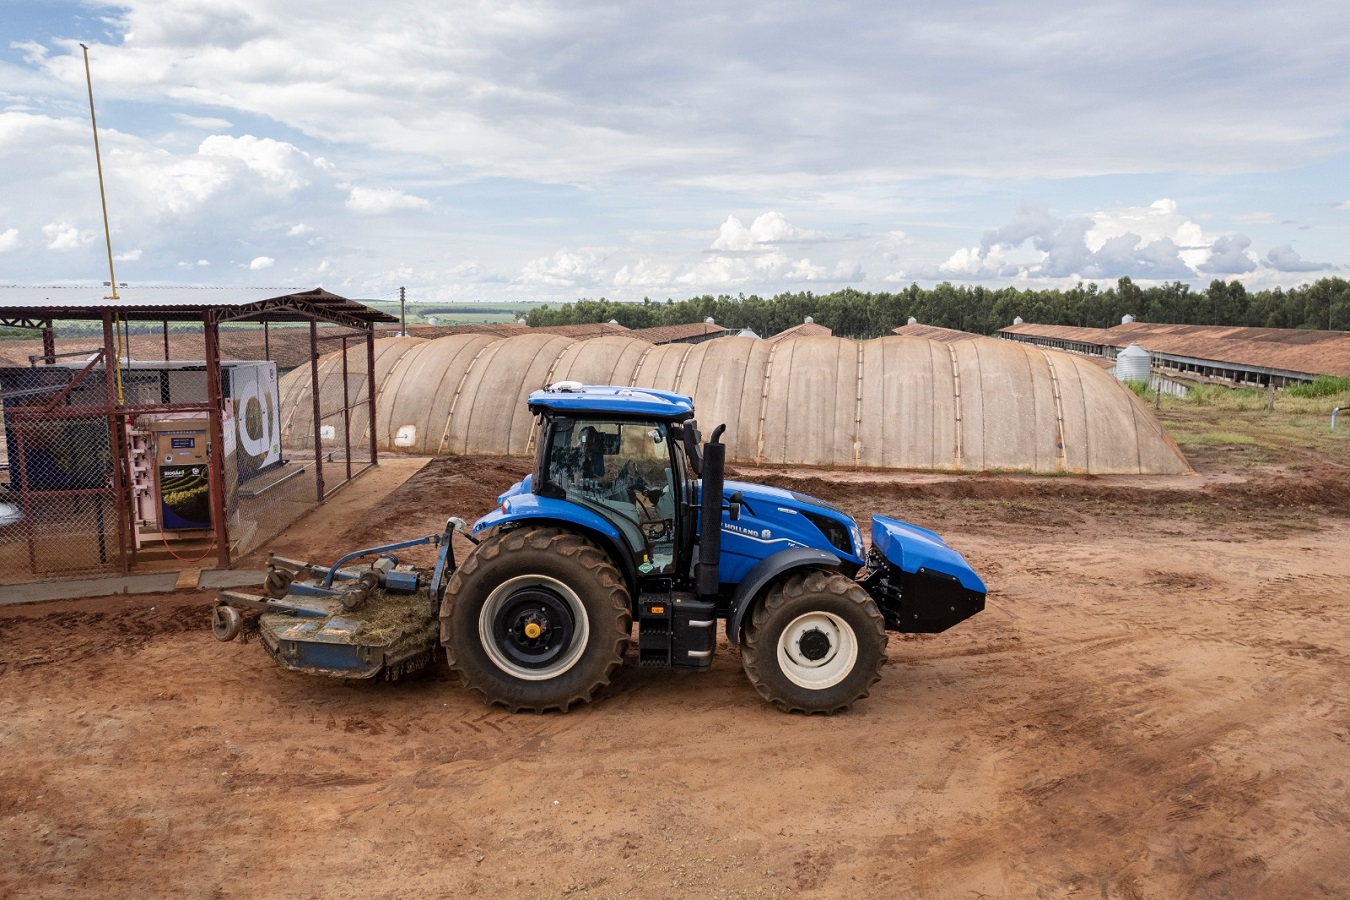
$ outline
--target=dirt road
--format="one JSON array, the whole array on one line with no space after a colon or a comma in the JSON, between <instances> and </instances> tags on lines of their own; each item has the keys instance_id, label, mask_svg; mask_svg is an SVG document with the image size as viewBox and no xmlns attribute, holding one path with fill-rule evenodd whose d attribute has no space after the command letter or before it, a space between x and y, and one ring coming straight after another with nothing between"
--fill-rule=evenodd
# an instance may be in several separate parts
<instances>
[{"instance_id":1,"label":"dirt road","mask_svg":"<svg viewBox=\"0 0 1350 900\"><path fill-rule=\"evenodd\" d=\"M760 701L725 644L710 675L682 676L626 664L600 702L565 715L517 716L481 706L440 667L402 682L351 686L281 672L256 645L212 641L202 594L76 602L0 609L0 896L381 897L1333 897L1350 895L1350 605L1350 518L1340 502L1344 476L1293 494L1270 482L1147 488L1072 479L974 479L926 484L822 476L797 482L859 513L884 511L940 529L989 582L988 610L943 636L891 639L882 682L850 713L827 719L782 715ZM371 540L435 529L447 510L474 513L519 472L519 462L442 461L398 490L390 503L282 547L321 556Z\"/></svg>"}]
</instances>

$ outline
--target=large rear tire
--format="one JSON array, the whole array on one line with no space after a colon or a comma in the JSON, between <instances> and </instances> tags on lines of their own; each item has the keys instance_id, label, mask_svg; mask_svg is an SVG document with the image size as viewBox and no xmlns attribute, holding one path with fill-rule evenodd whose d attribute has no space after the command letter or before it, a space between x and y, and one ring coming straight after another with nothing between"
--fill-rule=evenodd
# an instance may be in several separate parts
<instances>
[{"instance_id":1,"label":"large rear tire","mask_svg":"<svg viewBox=\"0 0 1350 900\"><path fill-rule=\"evenodd\" d=\"M487 702L516 711L566 711L571 705L588 702L620 665L631 631L630 595L618 570L601 550L580 536L554 528L508 530L483 541L452 576L445 593L440 611L441 635L451 670L457 672L466 687L481 694Z\"/></svg>"},{"instance_id":2,"label":"large rear tire","mask_svg":"<svg viewBox=\"0 0 1350 900\"><path fill-rule=\"evenodd\" d=\"M867 696L872 685L879 679L886 648L884 618L871 597L852 580L838 573L814 571L789 576L772 587L763 601L757 604L746 627L741 658L748 677L760 695L784 711L831 714L846 710L856 701Z\"/></svg>"}]
</instances>

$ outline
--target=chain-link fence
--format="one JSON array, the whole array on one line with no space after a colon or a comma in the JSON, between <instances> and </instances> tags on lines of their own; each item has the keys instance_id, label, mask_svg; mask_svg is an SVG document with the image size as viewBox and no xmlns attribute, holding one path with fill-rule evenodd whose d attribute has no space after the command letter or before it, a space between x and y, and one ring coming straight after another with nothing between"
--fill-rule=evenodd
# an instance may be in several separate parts
<instances>
[{"instance_id":1,"label":"chain-link fence","mask_svg":"<svg viewBox=\"0 0 1350 900\"><path fill-rule=\"evenodd\" d=\"M113 490L108 418L48 413L36 415L15 415L6 429L6 460L11 481L0 517L10 524L0 526L0 564L6 572L40 577L119 566L124 549L118 544L117 507Z\"/></svg>"}]
</instances>

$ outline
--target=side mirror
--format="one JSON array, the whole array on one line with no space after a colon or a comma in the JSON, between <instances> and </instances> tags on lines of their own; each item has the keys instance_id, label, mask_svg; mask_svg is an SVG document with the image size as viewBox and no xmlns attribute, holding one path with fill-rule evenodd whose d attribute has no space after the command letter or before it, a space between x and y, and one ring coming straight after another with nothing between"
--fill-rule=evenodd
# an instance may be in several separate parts
<instances>
[{"instance_id":1,"label":"side mirror","mask_svg":"<svg viewBox=\"0 0 1350 900\"><path fill-rule=\"evenodd\" d=\"M728 508L730 521L738 521L740 517L742 508L743 496L742 491L737 491L732 493L728 499L729 501Z\"/></svg>"},{"instance_id":2,"label":"side mirror","mask_svg":"<svg viewBox=\"0 0 1350 900\"><path fill-rule=\"evenodd\" d=\"M682 437L687 459L695 477L702 477L702 457L699 446L699 437L696 420L691 419L682 424Z\"/></svg>"}]
</instances>

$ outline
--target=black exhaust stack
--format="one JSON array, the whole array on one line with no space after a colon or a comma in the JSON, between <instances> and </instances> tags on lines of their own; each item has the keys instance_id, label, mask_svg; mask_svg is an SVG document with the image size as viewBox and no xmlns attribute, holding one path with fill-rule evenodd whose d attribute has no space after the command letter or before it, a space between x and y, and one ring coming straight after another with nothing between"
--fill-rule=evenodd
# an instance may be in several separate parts
<instances>
[{"instance_id":1,"label":"black exhaust stack","mask_svg":"<svg viewBox=\"0 0 1350 900\"><path fill-rule=\"evenodd\" d=\"M696 576L698 594L702 597L710 597L718 594L721 541L722 504L724 488L725 446L719 441L726 427L723 423L715 428L710 439L704 446L702 464L702 488L700 506L699 558Z\"/></svg>"}]
</instances>

